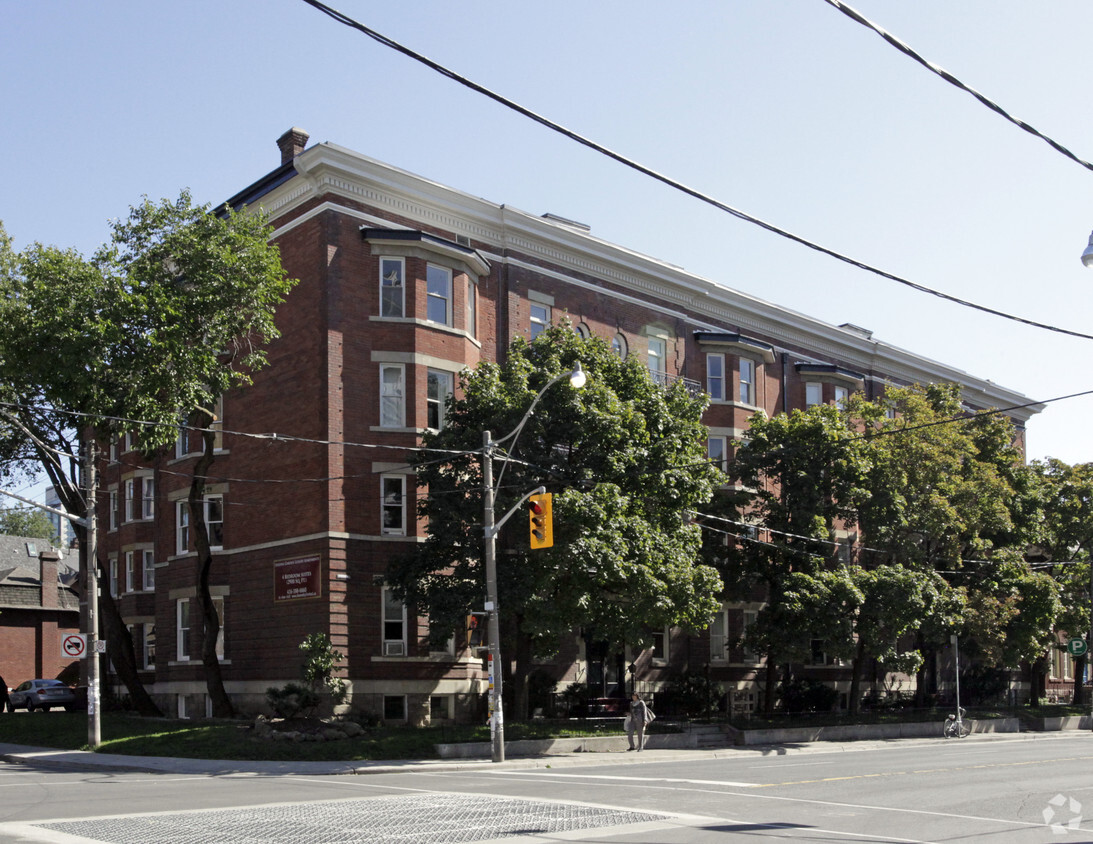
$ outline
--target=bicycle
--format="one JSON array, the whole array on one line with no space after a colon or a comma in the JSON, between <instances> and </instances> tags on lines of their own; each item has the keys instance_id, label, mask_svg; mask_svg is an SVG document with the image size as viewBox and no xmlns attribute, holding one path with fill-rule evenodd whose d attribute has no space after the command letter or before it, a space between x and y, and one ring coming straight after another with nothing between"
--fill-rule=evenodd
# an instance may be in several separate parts
<instances>
[{"instance_id":1,"label":"bicycle","mask_svg":"<svg viewBox=\"0 0 1093 844\"><path fill-rule=\"evenodd\" d=\"M970 728L968 724L963 718L967 711L962 707L957 707L957 713L948 715L943 725L943 735L946 739L953 737L963 738L969 734Z\"/></svg>"}]
</instances>

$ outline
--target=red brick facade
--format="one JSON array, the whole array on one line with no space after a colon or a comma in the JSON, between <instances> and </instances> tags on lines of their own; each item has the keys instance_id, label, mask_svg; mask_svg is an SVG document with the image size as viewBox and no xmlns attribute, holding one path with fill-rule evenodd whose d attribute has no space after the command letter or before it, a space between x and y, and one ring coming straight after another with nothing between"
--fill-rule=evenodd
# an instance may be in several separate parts
<instances>
[{"instance_id":1,"label":"red brick facade","mask_svg":"<svg viewBox=\"0 0 1093 844\"><path fill-rule=\"evenodd\" d=\"M421 537L413 512L414 483L404 459L430 421L429 376L458 383L458 371L499 357L514 336L529 336L540 320L568 318L578 330L623 344L669 379L681 377L722 396L706 412L712 436L734 437L758 407L772 413L803 406L810 395L834 402L839 388L877 394L884 385L949 380L963 384L968 403L982 407L1024 405L1024 397L931 360L885 345L853 326L829 326L593 237L585 227L534 216L463 194L329 144L303 149L299 136L285 134L283 165L233 200L267 209L287 272L300 281L277 316L281 335L253 386L223 399L223 449L212 467L208 495L222 497L222 548L216 552L211 583L224 611L224 678L239 708L258 710L267 687L299 679L302 656L297 646L308 633L327 632L345 656L354 707L418 722L439 717L477 717L485 684L481 661L458 644L452 653L431 653L423 642L426 620L405 618L384 603L383 578L389 556ZM103 486L117 495L113 520L106 501L101 516L103 554L117 563L120 608L134 630L138 655L148 641L147 686L170 710L202 715L204 691L193 606L188 644L179 640L195 585L194 554L178 547L178 504L185 496L196 455L188 450L148 466L121 443L103 470ZM634 653L640 683L651 688L672 670L707 667L746 697L755 667L743 653L710 649L710 637L671 632L666 660ZM565 683L591 676L582 642L554 671ZM731 607L715 637L739 634L749 607ZM141 507L147 482L152 505ZM127 510L126 494L142 499ZM145 579L144 556L155 570ZM292 586L278 576L292 571Z\"/></svg>"}]
</instances>

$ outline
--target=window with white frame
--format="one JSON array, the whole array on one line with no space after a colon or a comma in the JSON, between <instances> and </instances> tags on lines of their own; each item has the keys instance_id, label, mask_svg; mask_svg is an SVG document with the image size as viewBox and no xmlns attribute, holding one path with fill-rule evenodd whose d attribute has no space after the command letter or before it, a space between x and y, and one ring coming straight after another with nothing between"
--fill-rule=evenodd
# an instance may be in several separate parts
<instances>
[{"instance_id":1,"label":"window with white frame","mask_svg":"<svg viewBox=\"0 0 1093 844\"><path fill-rule=\"evenodd\" d=\"M213 416L209 423L209 427L212 431L214 441L213 445L215 450L223 450L224 405L223 396L218 396L213 403Z\"/></svg>"},{"instance_id":2,"label":"window with white frame","mask_svg":"<svg viewBox=\"0 0 1093 844\"><path fill-rule=\"evenodd\" d=\"M143 668L149 670L155 668L155 650L156 646L155 625L148 623L143 624Z\"/></svg>"},{"instance_id":3,"label":"window with white frame","mask_svg":"<svg viewBox=\"0 0 1093 844\"><path fill-rule=\"evenodd\" d=\"M174 455L177 460L183 457L189 452L189 431L187 427L180 426L178 430L178 434L175 441Z\"/></svg>"},{"instance_id":4,"label":"window with white frame","mask_svg":"<svg viewBox=\"0 0 1093 844\"><path fill-rule=\"evenodd\" d=\"M213 602L217 615L219 624L219 628L215 648L217 657L220 661L225 659L226 625L226 605L225 598L218 596L214 596Z\"/></svg>"},{"instance_id":5,"label":"window with white frame","mask_svg":"<svg viewBox=\"0 0 1093 844\"><path fill-rule=\"evenodd\" d=\"M428 321L444 325L451 325L452 273L450 269L428 263L426 280L427 298L426 317Z\"/></svg>"},{"instance_id":6,"label":"window with white frame","mask_svg":"<svg viewBox=\"0 0 1093 844\"><path fill-rule=\"evenodd\" d=\"M129 593L136 591L137 575L136 569L137 559L137 554L133 551L127 551L124 553L125 565L125 592Z\"/></svg>"},{"instance_id":7,"label":"window with white frame","mask_svg":"<svg viewBox=\"0 0 1093 844\"><path fill-rule=\"evenodd\" d=\"M723 472L727 471L727 438L723 436L709 436L707 442L707 449L708 459L710 463Z\"/></svg>"},{"instance_id":8,"label":"window with white frame","mask_svg":"<svg viewBox=\"0 0 1093 844\"><path fill-rule=\"evenodd\" d=\"M529 336L532 341L545 331L549 324L551 319L551 308L547 305L535 302L530 302L530 319Z\"/></svg>"},{"instance_id":9,"label":"window with white frame","mask_svg":"<svg viewBox=\"0 0 1093 844\"><path fill-rule=\"evenodd\" d=\"M651 657L655 663L665 663L669 661L670 631L669 627L662 630L654 631L652 635L653 644Z\"/></svg>"},{"instance_id":10,"label":"window with white frame","mask_svg":"<svg viewBox=\"0 0 1093 844\"><path fill-rule=\"evenodd\" d=\"M108 458L111 463L118 461L118 443L116 438L110 441L108 448Z\"/></svg>"},{"instance_id":11,"label":"window with white frame","mask_svg":"<svg viewBox=\"0 0 1093 844\"><path fill-rule=\"evenodd\" d=\"M405 274L405 266L404 259L392 257L381 257L380 262L380 316L387 317L400 318L404 316L405 290L404 282Z\"/></svg>"},{"instance_id":12,"label":"window with white frame","mask_svg":"<svg viewBox=\"0 0 1093 844\"><path fill-rule=\"evenodd\" d=\"M381 390L380 413L380 427L389 427L400 428L405 426L405 366L398 364L382 364L380 368Z\"/></svg>"},{"instance_id":13,"label":"window with white frame","mask_svg":"<svg viewBox=\"0 0 1093 844\"><path fill-rule=\"evenodd\" d=\"M745 645L743 653L743 660L747 663L756 663L760 662L759 655L746 644L746 637L749 630L756 622L757 618L757 611L751 610L744 610L742 616L742 634L745 639Z\"/></svg>"},{"instance_id":14,"label":"window with white frame","mask_svg":"<svg viewBox=\"0 0 1093 844\"><path fill-rule=\"evenodd\" d=\"M124 483L124 521L129 522L134 520L135 516L136 485L135 479L127 479Z\"/></svg>"},{"instance_id":15,"label":"window with white frame","mask_svg":"<svg viewBox=\"0 0 1093 844\"><path fill-rule=\"evenodd\" d=\"M224 504L222 495L209 495L204 498L204 517L208 533L210 547L214 549L222 548L224 544Z\"/></svg>"},{"instance_id":16,"label":"window with white frame","mask_svg":"<svg viewBox=\"0 0 1093 844\"><path fill-rule=\"evenodd\" d=\"M592 335L591 330L587 324L583 322L581 322L574 327L574 331L583 339L589 339Z\"/></svg>"},{"instance_id":17,"label":"window with white frame","mask_svg":"<svg viewBox=\"0 0 1093 844\"><path fill-rule=\"evenodd\" d=\"M466 332L473 338L477 336L477 285L471 276L467 275L466 302Z\"/></svg>"},{"instance_id":18,"label":"window with white frame","mask_svg":"<svg viewBox=\"0 0 1093 844\"><path fill-rule=\"evenodd\" d=\"M118 490L113 489L108 492L109 522L109 530L116 530L118 526L119 514Z\"/></svg>"},{"instance_id":19,"label":"window with white frame","mask_svg":"<svg viewBox=\"0 0 1093 844\"><path fill-rule=\"evenodd\" d=\"M822 382L805 382L805 403L807 407L819 405L823 403L822 390Z\"/></svg>"},{"instance_id":20,"label":"window with white frame","mask_svg":"<svg viewBox=\"0 0 1093 844\"><path fill-rule=\"evenodd\" d=\"M836 406L840 409L844 409L848 398L849 398L849 389L842 386L834 386L834 398Z\"/></svg>"},{"instance_id":21,"label":"window with white frame","mask_svg":"<svg viewBox=\"0 0 1093 844\"><path fill-rule=\"evenodd\" d=\"M667 343L664 338L656 337L648 337L648 369L657 383L662 384L666 382L666 373Z\"/></svg>"},{"instance_id":22,"label":"window with white frame","mask_svg":"<svg viewBox=\"0 0 1093 844\"><path fill-rule=\"evenodd\" d=\"M191 609L189 597L176 600L176 661L189 661L190 657Z\"/></svg>"},{"instance_id":23,"label":"window with white frame","mask_svg":"<svg viewBox=\"0 0 1093 844\"><path fill-rule=\"evenodd\" d=\"M108 570L109 592L112 597L116 598L119 594L119 583L118 560L115 558L111 558L108 563Z\"/></svg>"},{"instance_id":24,"label":"window with white frame","mask_svg":"<svg viewBox=\"0 0 1093 844\"><path fill-rule=\"evenodd\" d=\"M382 533L388 535L406 535L406 504L405 497L406 477L402 475L380 475L381 491L381 515Z\"/></svg>"},{"instance_id":25,"label":"window with white frame","mask_svg":"<svg viewBox=\"0 0 1093 844\"><path fill-rule=\"evenodd\" d=\"M383 587L383 599L382 614L383 656L406 656L406 609L404 604L396 598L392 590L388 587Z\"/></svg>"},{"instance_id":26,"label":"window with white frame","mask_svg":"<svg viewBox=\"0 0 1093 844\"><path fill-rule=\"evenodd\" d=\"M126 432L123 437L123 452L129 452L133 450L134 446L134 434L131 432Z\"/></svg>"},{"instance_id":27,"label":"window with white frame","mask_svg":"<svg viewBox=\"0 0 1093 844\"><path fill-rule=\"evenodd\" d=\"M725 399L724 378L725 374L724 367L724 356L720 354L708 353L706 357L706 390L712 400L719 401Z\"/></svg>"},{"instance_id":28,"label":"window with white frame","mask_svg":"<svg viewBox=\"0 0 1093 844\"><path fill-rule=\"evenodd\" d=\"M626 359L628 352L628 345L625 337L622 333L617 333L612 340L612 351L621 359Z\"/></svg>"},{"instance_id":29,"label":"window with white frame","mask_svg":"<svg viewBox=\"0 0 1093 844\"><path fill-rule=\"evenodd\" d=\"M439 370L427 369L427 428L438 430L444 426L445 412L445 407L448 396L452 393L454 380L453 373Z\"/></svg>"},{"instance_id":30,"label":"window with white frame","mask_svg":"<svg viewBox=\"0 0 1093 844\"><path fill-rule=\"evenodd\" d=\"M710 661L726 661L728 657L729 633L729 616L728 609L723 606L715 616L709 630L710 652Z\"/></svg>"},{"instance_id":31,"label":"window with white frame","mask_svg":"<svg viewBox=\"0 0 1093 844\"><path fill-rule=\"evenodd\" d=\"M745 404L752 405L756 405L756 364L752 359L741 357L739 360L739 401Z\"/></svg>"},{"instance_id":32,"label":"window with white frame","mask_svg":"<svg viewBox=\"0 0 1093 844\"><path fill-rule=\"evenodd\" d=\"M185 554L190 550L191 544L190 510L186 500L176 501L176 554Z\"/></svg>"},{"instance_id":33,"label":"window with white frame","mask_svg":"<svg viewBox=\"0 0 1093 844\"><path fill-rule=\"evenodd\" d=\"M153 519L155 514L155 482L152 477L146 476L141 479L142 501L141 514L141 518L145 520Z\"/></svg>"},{"instance_id":34,"label":"window with white frame","mask_svg":"<svg viewBox=\"0 0 1093 844\"><path fill-rule=\"evenodd\" d=\"M149 549L142 550L142 585L144 591L154 591L155 587L155 574L154 551Z\"/></svg>"}]
</instances>

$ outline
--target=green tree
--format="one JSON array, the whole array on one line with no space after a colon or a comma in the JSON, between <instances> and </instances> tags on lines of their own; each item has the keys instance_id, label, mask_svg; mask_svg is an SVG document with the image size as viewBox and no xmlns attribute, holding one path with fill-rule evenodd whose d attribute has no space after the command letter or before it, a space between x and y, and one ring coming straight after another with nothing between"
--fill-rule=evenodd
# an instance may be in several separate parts
<instances>
[{"instance_id":1,"label":"green tree","mask_svg":"<svg viewBox=\"0 0 1093 844\"><path fill-rule=\"evenodd\" d=\"M685 514L708 500L722 476L706 459L706 431L700 420L706 399L689 393L682 383L660 387L636 358L621 360L601 340L580 338L567 326L554 326L532 341L514 340L503 364L485 363L461 376L461 398L449 400L444 428L425 436L426 451L417 462L420 515L428 520L428 536L413 554L392 561L388 576L399 595L429 618L432 639L442 642L462 627L468 612L481 609L485 593L483 564L481 447L484 429L500 437L515 429L541 388L579 361L589 375L586 387L578 392L562 381L548 389L506 455L495 458L497 495L495 510L499 518L526 493L541 485L553 493L554 548L530 551L526 517L514 517L499 536L498 588L502 622L506 625L504 653L515 654L516 718L526 716L526 680L532 656L553 653L563 638L579 627L617 648L649 644L652 631L673 625L704 630L716 610L720 584L716 571L700 562L700 528L685 521Z\"/></svg>"},{"instance_id":2,"label":"green tree","mask_svg":"<svg viewBox=\"0 0 1093 844\"><path fill-rule=\"evenodd\" d=\"M837 529L854 525L858 504L865 494L864 477L869 467L867 449L845 414L831 404L769 417L759 413L749 420L748 436L739 445L728 473L737 484L737 493L720 497L737 519L758 525L760 541L744 538L738 545L725 547L717 540L707 542L707 553L719 560L732 599L747 600L760 593L765 603L748 635L748 645L766 656L764 707L771 715L776 701L777 667L787 665L808 657L812 637L830 639L832 648L843 647L851 635L845 627L833 628L832 607L848 613L855 603L855 586L847 580L835 541ZM811 594L839 595L830 605L811 601Z\"/></svg>"},{"instance_id":3,"label":"green tree","mask_svg":"<svg viewBox=\"0 0 1093 844\"><path fill-rule=\"evenodd\" d=\"M0 534L40 539L52 541L57 536L51 521L44 511L34 508L6 508L0 510Z\"/></svg>"},{"instance_id":4,"label":"green tree","mask_svg":"<svg viewBox=\"0 0 1093 844\"><path fill-rule=\"evenodd\" d=\"M113 222L111 240L87 260L74 251L34 244L18 254L8 250L1 260L3 294L0 304L0 393L21 398L6 407L3 454L32 453L50 478L66 510L82 515L85 507L78 483L82 433L92 442L134 427L140 449L149 454L174 442L180 420L196 420L203 429L204 452L195 469L188 499L198 556L196 584L202 618L202 660L215 716L229 716L234 709L224 689L215 648L220 623L208 588L212 562L204 513L204 479L213 460L213 436L209 426L218 398L230 389L248 384L252 373L265 363L264 343L277 336L273 313L295 283L285 277L276 246L269 243L270 230L263 216L195 204L187 191L176 200L144 201L131 209L127 218ZM154 709L130 665L133 646L106 589L102 605L112 657L135 702L144 709Z\"/></svg>"}]
</instances>

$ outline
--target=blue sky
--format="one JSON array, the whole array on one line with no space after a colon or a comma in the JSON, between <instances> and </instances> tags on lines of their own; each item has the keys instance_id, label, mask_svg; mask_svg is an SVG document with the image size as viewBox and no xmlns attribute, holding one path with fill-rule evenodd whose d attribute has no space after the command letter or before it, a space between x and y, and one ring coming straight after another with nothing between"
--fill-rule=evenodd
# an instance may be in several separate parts
<instances>
[{"instance_id":1,"label":"blue sky","mask_svg":"<svg viewBox=\"0 0 1093 844\"><path fill-rule=\"evenodd\" d=\"M799 246L694 200L533 123L335 22L299 0L20 3L0 1L0 107L6 151L0 217L19 249L36 240L90 252L108 236L108 223L146 195L157 199L190 188L199 201L220 202L279 164L275 139L291 126L461 190L537 214L549 212L587 223L595 235L824 321L865 326L880 340L945 362L1041 401L1093 389L1093 341L1024 326L918 293ZM1093 334L1093 273L1078 260L1093 226L1093 175L920 66L822 0L698 0L671 5L643 0L548 3L336 0L335 8L430 58L630 158L782 228L925 286L1049 325ZM1093 4L1076 0L1032 4L1015 0L855 0L853 7L968 84L1087 160L1093 160L1093 105L1090 93ZM1093 397L1053 402L1029 424L1028 457L1093 462Z\"/></svg>"}]
</instances>

